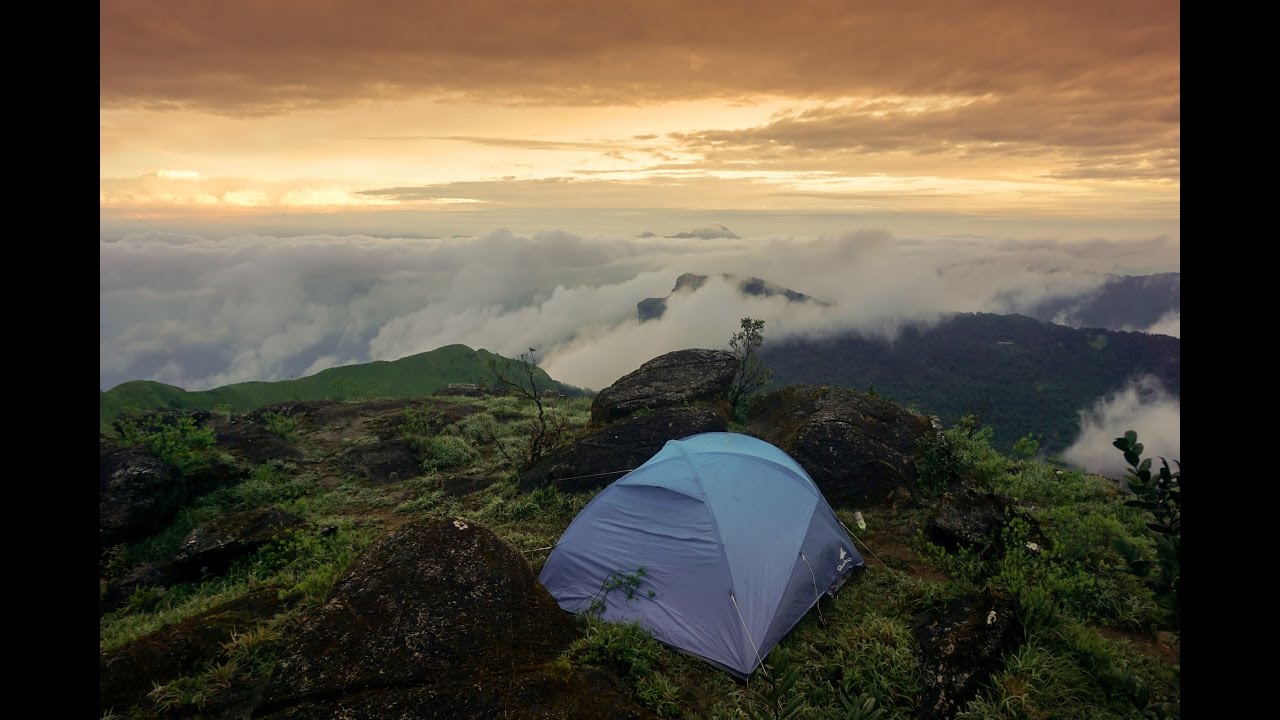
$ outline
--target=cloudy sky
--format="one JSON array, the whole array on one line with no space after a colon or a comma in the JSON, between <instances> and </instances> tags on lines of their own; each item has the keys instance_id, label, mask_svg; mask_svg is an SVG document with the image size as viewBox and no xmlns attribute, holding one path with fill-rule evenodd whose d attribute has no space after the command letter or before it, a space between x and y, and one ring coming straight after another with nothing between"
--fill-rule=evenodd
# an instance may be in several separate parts
<instances>
[{"instance_id":1,"label":"cloudy sky","mask_svg":"<svg viewBox=\"0 0 1280 720\"><path fill-rule=\"evenodd\" d=\"M855 330L891 337L904 322L930 322L952 311L1018 312L1045 298L1089 292L1109 274L1180 271L1180 17L1174 0L816 0L708 2L665 0L220 0L113 0L100 5L100 386L147 378L198 390L237 381L293 378L340 364L395 358L457 342L513 355L533 345L556 379L597 390L656 354L681 347L722 345L744 314L766 319L769 338ZM672 306L660 322L637 323L635 302L666 293L681 272L750 274L822 298L829 308L741 297L717 280ZM1118 389L1081 417L1098 427L1134 404ZM725 224L741 238L654 239L711 224ZM1141 330L1180 334L1177 313Z\"/></svg>"},{"instance_id":2,"label":"cloudy sky","mask_svg":"<svg viewBox=\"0 0 1280 720\"><path fill-rule=\"evenodd\" d=\"M1172 0L819 0L704 2L665 0L375 0L224 0L217 3L117 0L101 4L101 226L104 239L153 230L224 236L247 232L476 235L504 226L520 232L566 227L578 232L669 233L706 222L725 222L741 235L829 233L874 226L900 233L971 233L1062 238L1178 236L1180 160L1179 4Z\"/></svg>"}]
</instances>

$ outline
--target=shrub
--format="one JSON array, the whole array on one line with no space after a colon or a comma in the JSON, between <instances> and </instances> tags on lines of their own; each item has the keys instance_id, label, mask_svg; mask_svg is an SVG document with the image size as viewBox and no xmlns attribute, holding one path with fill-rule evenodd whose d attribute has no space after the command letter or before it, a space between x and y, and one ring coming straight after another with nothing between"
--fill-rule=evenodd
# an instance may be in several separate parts
<instances>
[{"instance_id":1,"label":"shrub","mask_svg":"<svg viewBox=\"0 0 1280 720\"><path fill-rule=\"evenodd\" d=\"M1155 520L1147 525L1155 544L1156 562L1152 563L1137 544L1123 538L1114 540L1114 548L1125 558L1126 565L1120 569L1145 579L1154 594L1156 603L1166 614L1166 622L1175 629L1180 628L1180 463L1176 460L1179 470L1171 471L1167 460L1161 458L1163 465L1154 477L1151 472L1152 459L1142 459L1143 445L1137 441L1137 434L1131 430L1115 440L1113 445L1121 450L1130 466L1126 479L1136 499L1128 501L1124 505L1148 511Z\"/></svg>"},{"instance_id":2,"label":"shrub","mask_svg":"<svg viewBox=\"0 0 1280 720\"><path fill-rule=\"evenodd\" d=\"M298 418L282 412L271 412L263 414L263 418L266 422L266 426L269 431L283 438L290 439L294 438L294 432L299 422Z\"/></svg>"},{"instance_id":3,"label":"shrub","mask_svg":"<svg viewBox=\"0 0 1280 720\"><path fill-rule=\"evenodd\" d=\"M449 435L441 435L426 439L419 445L423 455L422 466L425 471L440 470L447 470L465 466L472 462L476 456L474 450L465 440L460 437Z\"/></svg>"},{"instance_id":4,"label":"shrub","mask_svg":"<svg viewBox=\"0 0 1280 720\"><path fill-rule=\"evenodd\" d=\"M216 437L212 428L201 427L191 416L166 417L158 414L131 414L123 416L116 421L123 445L140 448L177 468L182 474L188 474L207 467L212 460Z\"/></svg>"}]
</instances>

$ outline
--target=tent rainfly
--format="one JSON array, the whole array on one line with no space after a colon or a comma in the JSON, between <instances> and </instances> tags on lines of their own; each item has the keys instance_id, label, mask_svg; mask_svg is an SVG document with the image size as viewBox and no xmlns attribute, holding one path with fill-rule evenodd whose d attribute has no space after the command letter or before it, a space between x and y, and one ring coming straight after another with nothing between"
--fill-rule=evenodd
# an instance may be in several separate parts
<instances>
[{"instance_id":1,"label":"tent rainfly","mask_svg":"<svg viewBox=\"0 0 1280 720\"><path fill-rule=\"evenodd\" d=\"M643 465L611 484L584 508L565 531L546 562L539 579L564 610L575 613L597 611L604 620L641 623L658 640L703 659L745 679L825 592L834 594L853 570L865 563L814 482L785 452L759 439L735 433L706 433L670 441Z\"/></svg>"}]
</instances>

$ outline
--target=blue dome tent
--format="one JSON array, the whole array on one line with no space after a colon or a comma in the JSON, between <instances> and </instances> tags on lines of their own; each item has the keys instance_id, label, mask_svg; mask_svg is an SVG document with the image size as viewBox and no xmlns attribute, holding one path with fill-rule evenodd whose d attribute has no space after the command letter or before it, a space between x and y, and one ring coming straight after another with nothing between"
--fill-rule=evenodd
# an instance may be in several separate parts
<instances>
[{"instance_id":1,"label":"blue dome tent","mask_svg":"<svg viewBox=\"0 0 1280 720\"><path fill-rule=\"evenodd\" d=\"M747 677L825 592L833 592L864 562L815 483L789 455L762 440L735 433L705 433L669 442L643 465L611 484L587 505L564 532L538 578L565 611L599 611L603 619L620 622L637 621L662 642L702 658L738 676ZM605 585L629 577L640 581L638 587L609 591Z\"/></svg>"}]
</instances>

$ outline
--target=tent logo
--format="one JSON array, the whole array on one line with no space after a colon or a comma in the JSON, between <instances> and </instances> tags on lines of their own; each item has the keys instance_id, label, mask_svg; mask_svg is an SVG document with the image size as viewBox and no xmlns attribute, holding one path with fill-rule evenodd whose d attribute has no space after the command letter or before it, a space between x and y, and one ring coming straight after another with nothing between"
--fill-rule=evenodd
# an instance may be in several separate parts
<instances>
[{"instance_id":1,"label":"tent logo","mask_svg":"<svg viewBox=\"0 0 1280 720\"><path fill-rule=\"evenodd\" d=\"M852 556L849 555L843 547L840 548L840 561L837 568L837 572L843 572L844 570L853 560Z\"/></svg>"}]
</instances>

